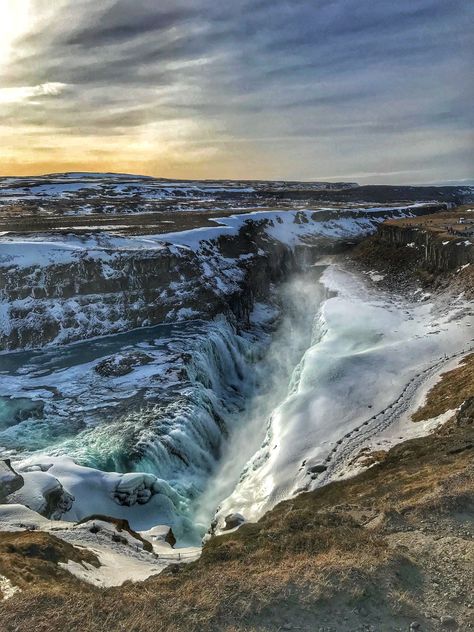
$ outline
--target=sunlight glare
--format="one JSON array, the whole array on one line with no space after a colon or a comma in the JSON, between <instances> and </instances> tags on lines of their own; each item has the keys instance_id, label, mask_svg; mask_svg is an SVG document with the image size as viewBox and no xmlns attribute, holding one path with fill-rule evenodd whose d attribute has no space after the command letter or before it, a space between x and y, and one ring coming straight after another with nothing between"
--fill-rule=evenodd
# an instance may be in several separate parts
<instances>
[{"instance_id":1,"label":"sunlight glare","mask_svg":"<svg viewBox=\"0 0 474 632\"><path fill-rule=\"evenodd\" d=\"M0 68L6 65L10 59L15 41L26 31L30 22L31 12L31 0L0 0Z\"/></svg>"}]
</instances>

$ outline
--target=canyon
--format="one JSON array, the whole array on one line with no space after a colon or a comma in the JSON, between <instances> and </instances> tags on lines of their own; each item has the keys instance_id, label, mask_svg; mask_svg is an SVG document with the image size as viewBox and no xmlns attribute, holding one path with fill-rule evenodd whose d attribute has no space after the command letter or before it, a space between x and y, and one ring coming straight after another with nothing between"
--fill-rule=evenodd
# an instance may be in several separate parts
<instances>
[{"instance_id":1,"label":"canyon","mask_svg":"<svg viewBox=\"0 0 474 632\"><path fill-rule=\"evenodd\" d=\"M160 573L166 565L193 561L224 534L244 533L283 503L341 484L382 461L396 444L435 433L458 409L449 409L415 424L411 419L443 372L455 368L471 353L473 244L469 238L472 190L465 188L368 187L296 183L173 183L121 176L66 174L45 179L7 180L0 185L0 433L2 498L0 525L8 533L25 524L97 556L91 563L62 554L70 574L100 586L111 586L110 560L123 569L114 579L116 583Z\"/></svg>"}]
</instances>

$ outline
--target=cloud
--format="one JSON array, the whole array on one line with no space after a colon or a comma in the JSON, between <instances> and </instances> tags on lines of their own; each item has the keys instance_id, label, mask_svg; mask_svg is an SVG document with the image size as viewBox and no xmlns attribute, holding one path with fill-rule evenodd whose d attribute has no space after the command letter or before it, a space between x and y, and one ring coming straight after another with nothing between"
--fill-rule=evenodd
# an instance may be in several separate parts
<instances>
[{"instance_id":1,"label":"cloud","mask_svg":"<svg viewBox=\"0 0 474 632\"><path fill-rule=\"evenodd\" d=\"M34 98L38 97L43 97L56 96L62 93L67 87L67 85L59 82L49 82L33 86L29 86L0 88L0 104L15 104L26 101L30 103L38 103L40 102Z\"/></svg>"},{"instance_id":2,"label":"cloud","mask_svg":"<svg viewBox=\"0 0 474 632\"><path fill-rule=\"evenodd\" d=\"M474 5L463 0L410 0L367 2L356 0L164 0L74 0L31 0L32 27L17 40L8 64L0 69L0 120L40 138L46 125L66 152L68 135L84 136L91 153L103 147L105 138L122 138L124 171L131 147L152 130L155 141L144 148L143 168L166 164L166 151L174 168L178 163L177 152L184 152L180 164L192 165L193 171L165 174L181 176L202 174L209 176L318 178L330 164L335 173L384 173L393 181L406 179L404 174L419 169L418 154L429 166L428 180L470 177L473 170L463 144L473 125L472 35L468 26L474 17ZM443 156L447 140L452 150L448 164L437 164L436 155ZM186 160L186 154L196 157L198 145L202 163ZM383 164L373 169L374 156Z\"/></svg>"}]
</instances>

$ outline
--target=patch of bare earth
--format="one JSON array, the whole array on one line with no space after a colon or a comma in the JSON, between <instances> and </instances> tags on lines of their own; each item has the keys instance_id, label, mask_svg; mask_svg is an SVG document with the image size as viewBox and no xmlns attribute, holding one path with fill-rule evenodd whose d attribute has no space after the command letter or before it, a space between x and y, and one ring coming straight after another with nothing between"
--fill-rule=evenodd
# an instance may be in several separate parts
<instances>
[{"instance_id":1,"label":"patch of bare earth","mask_svg":"<svg viewBox=\"0 0 474 632\"><path fill-rule=\"evenodd\" d=\"M48 590L53 586L62 584L71 589L79 582L68 572L62 569L57 563L61 562L66 563L70 560L80 563L86 562L98 567L99 563L97 557L89 551L75 547L68 543L61 540L50 534L37 531L23 531L19 532L0 532L0 574L8 578L13 584L21 589Z\"/></svg>"}]
</instances>

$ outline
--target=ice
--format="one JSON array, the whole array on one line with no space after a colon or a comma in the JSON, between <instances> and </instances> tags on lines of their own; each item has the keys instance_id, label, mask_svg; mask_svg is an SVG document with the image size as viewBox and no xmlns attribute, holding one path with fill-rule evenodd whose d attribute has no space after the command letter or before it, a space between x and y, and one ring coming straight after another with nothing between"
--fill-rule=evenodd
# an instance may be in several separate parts
<instances>
[{"instance_id":1,"label":"ice","mask_svg":"<svg viewBox=\"0 0 474 632\"><path fill-rule=\"evenodd\" d=\"M22 504L39 513L43 513L45 495L61 485L73 499L70 508L64 511L56 511L54 517L76 522L96 514L125 518L138 529L147 529L156 524L156 516L161 516L165 523L175 527L179 535L182 535L182 525L177 523L177 516L181 499L166 481L159 480L156 476L145 473L127 473L105 472L92 468L81 466L66 456L60 457L34 457L15 464L15 468L25 479L25 486L11 497L12 502ZM26 471L38 465L48 471Z\"/></svg>"},{"instance_id":2,"label":"ice","mask_svg":"<svg viewBox=\"0 0 474 632\"><path fill-rule=\"evenodd\" d=\"M365 421L391 405L405 389L408 382L445 356L461 353L469 347L467 326L473 320L468 312L453 319L456 308L439 313L433 303L412 303L373 291L356 275L336 265L331 265L323 274L322 281L328 290L336 294L324 302L315 319L313 340L295 371L289 394L269 414L267 432L261 446L246 465L232 494L222 502L218 515L221 526L227 513L241 512L250 521L256 520L277 503L313 483L302 463L323 464L342 437L363 425ZM404 417L405 429L397 425L398 439L414 433ZM415 429L418 433L436 426L438 420Z\"/></svg>"},{"instance_id":3,"label":"ice","mask_svg":"<svg viewBox=\"0 0 474 632\"><path fill-rule=\"evenodd\" d=\"M256 303L250 318L252 330L241 333L224 317L192 329L169 332L165 342L157 343L154 328L70 346L38 352L5 355L0 397L41 403L43 410L1 415L0 444L26 482L10 500L57 519L74 522L98 513L127 519L133 528L148 532L158 524L171 526L181 542L196 542L207 527L217 505L222 501L219 517L222 522L228 514L242 514L246 520L255 520L280 500L313 483L302 463L321 464L340 440L374 413L389 406L410 380L444 353L461 350L466 341L466 316L455 316L456 305L450 306L450 313L440 313L433 302L412 302L386 295L365 279L328 260L321 282L300 279L290 284L284 310L299 314L286 322L276 304ZM80 236L65 235L20 239L8 234L0 240L0 257L4 266L46 266L92 257L101 263L104 277L114 277L116 258L139 252L197 253L203 280L225 297L235 289L242 273L235 259L222 258L211 243L221 235L236 235L247 222L258 222L269 237L292 247L316 238L344 239L372 232L387 208L353 210L330 220L318 220L318 211L257 211L218 219L215 226L151 236L125 237L108 234ZM103 323L102 333L110 333L110 312L85 310L76 298L50 305L50 313L61 323L65 313L74 313L82 324ZM149 362L130 365L130 373L103 375L95 369L104 358L115 368L137 347L151 358ZM194 319L197 311L177 305L168 315L171 321ZM182 280L163 289L181 300L190 289ZM1 323L8 328L7 306L0 304ZM17 303L29 311L35 299L29 297ZM412 207L399 207L389 211L409 215ZM371 270L369 279L377 283L383 276ZM89 568L91 582L110 581L98 578ZM117 326L127 329L128 323L120 319ZM112 569L112 558L101 558Z\"/></svg>"},{"instance_id":4,"label":"ice","mask_svg":"<svg viewBox=\"0 0 474 632\"><path fill-rule=\"evenodd\" d=\"M60 483L57 478L48 472L40 471L19 471L24 480L24 486L9 496L9 501L15 503L21 504L43 515L58 517L63 514L61 507L67 508L73 500L65 493ZM49 509L49 499L54 499L54 504Z\"/></svg>"}]
</instances>

